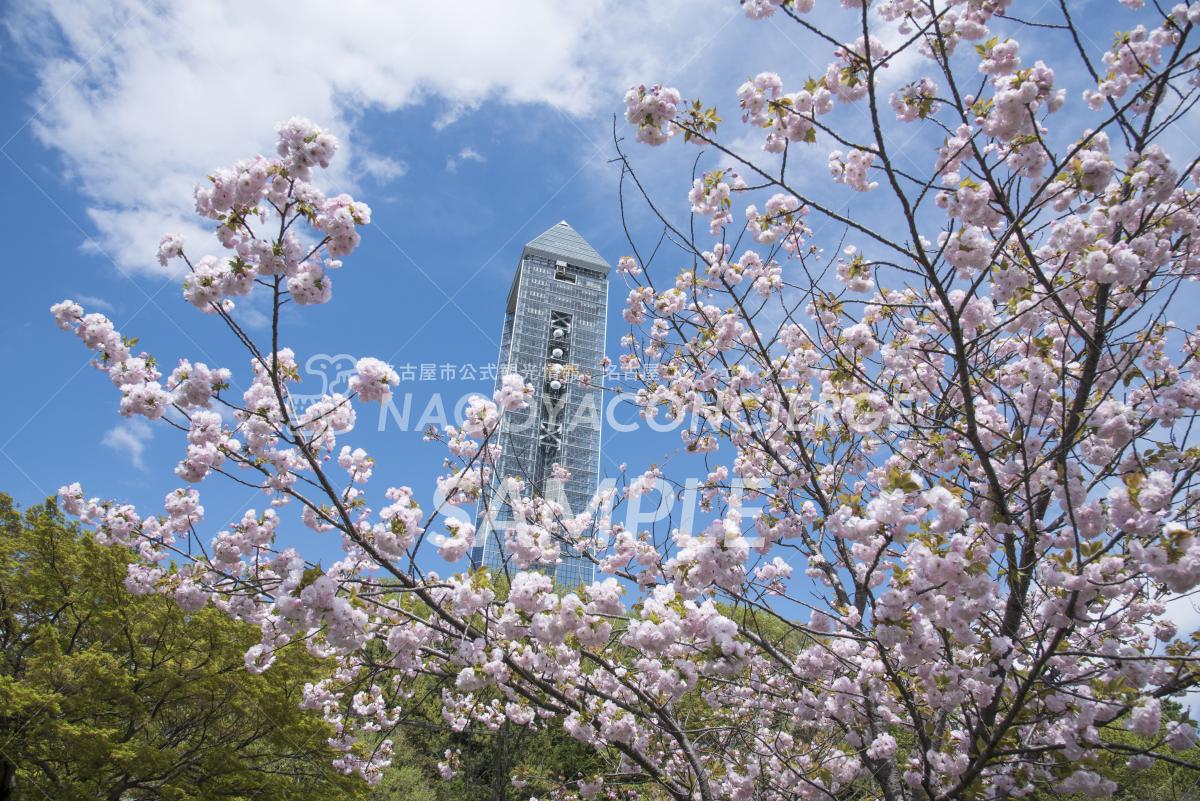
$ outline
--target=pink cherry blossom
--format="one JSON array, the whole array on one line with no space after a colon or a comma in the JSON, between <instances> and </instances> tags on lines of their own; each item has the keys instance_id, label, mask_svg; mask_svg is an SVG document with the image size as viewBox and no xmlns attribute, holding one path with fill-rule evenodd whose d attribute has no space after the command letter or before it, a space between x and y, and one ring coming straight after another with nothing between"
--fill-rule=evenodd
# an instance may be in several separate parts
<instances>
[{"instance_id":1,"label":"pink cherry blossom","mask_svg":"<svg viewBox=\"0 0 1200 801\"><path fill-rule=\"evenodd\" d=\"M356 374L350 378L350 390L358 394L361 401L381 401L390 396L393 387L399 383L399 376L391 366L380 360L372 357L365 357L358 360L355 366Z\"/></svg>"},{"instance_id":2,"label":"pink cherry blossom","mask_svg":"<svg viewBox=\"0 0 1200 801\"><path fill-rule=\"evenodd\" d=\"M627 132L614 137L630 246L609 280L626 282L619 353L600 362L641 376L619 382L647 424L677 417L686 422L654 464L622 465L582 509L552 488L594 469L562 460L533 471L502 457L504 437L524 438L536 382L503 370L492 397L468 399L460 422L427 433L444 466L403 486L377 484L407 467L379 464L356 420L364 402L385 400L400 378L380 359L359 359L347 394L306 395L285 309L332 301L330 279L367 282L350 257L372 215L367 205L314 184L337 151L334 137L302 118L281 124L276 151L213 170L195 194L197 214L215 228L221 255L192 253L168 236L159 254L186 267L184 298L245 348L240 371L188 358L161 361L105 318L68 299L50 308L54 323L82 341L126 414L141 414L178 436L178 482L157 510L88 496L77 483L62 487L59 501L104 543L130 549L129 590L166 593L188 610L212 606L260 632L244 661L251 671L269 670L280 648L303 646L335 674L307 688L301 702L329 721L336 768L378 782L392 752L379 733L397 726L417 682L435 681L449 730L550 727L600 751L608 770L561 777L562 798L635 790L678 799L1023 798L1044 790L1101 798L1117 791L1107 765L1144 769L1196 745L1196 730L1167 704L1195 687L1196 638L1170 610L1200 584L1199 451L1200 332L1187 305L1200 270L1200 172L1177 143L1195 94L1196 5L1123 9L1130 22L1099 48L1065 4L1030 10L1026 27L1000 3L842 2L753 0L735 25L821 60L817 69L742 61L723 118L664 85L638 84L625 97ZM304 525L339 551L333 561L309 562L284 537ZM226 517L206 486L228 480L264 501ZM242 328L232 302L255 292L271 310L268 333ZM706 147L676 176L673 156L631 144L665 145L677 134ZM583 587L555 583L564 557L588 559L598 575ZM499 538L504 566L484 569L467 560L478 535ZM462 768L462 754L448 749L438 767L447 778ZM705 44L715 65L740 34ZM768 41L748 51L764 58L780 50Z\"/></svg>"}]
</instances>

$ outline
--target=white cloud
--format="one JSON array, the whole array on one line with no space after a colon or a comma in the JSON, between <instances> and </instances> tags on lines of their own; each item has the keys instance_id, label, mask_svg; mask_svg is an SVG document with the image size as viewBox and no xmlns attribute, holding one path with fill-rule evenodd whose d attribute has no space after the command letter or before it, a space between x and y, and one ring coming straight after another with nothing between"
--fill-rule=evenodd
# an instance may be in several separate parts
<instances>
[{"instance_id":1,"label":"white cloud","mask_svg":"<svg viewBox=\"0 0 1200 801\"><path fill-rule=\"evenodd\" d=\"M446 170L450 172L456 172L458 168L463 162L470 161L481 163L486 161L485 157L473 148L468 146L462 148L456 156L447 157Z\"/></svg>"},{"instance_id":2,"label":"white cloud","mask_svg":"<svg viewBox=\"0 0 1200 801\"><path fill-rule=\"evenodd\" d=\"M476 102L454 102L433 121L432 126L436 131L441 131L460 120L467 114L477 109L479 104Z\"/></svg>"},{"instance_id":3,"label":"white cloud","mask_svg":"<svg viewBox=\"0 0 1200 801\"><path fill-rule=\"evenodd\" d=\"M1178 635L1185 640L1194 632L1200 630L1200 609L1197 605L1197 598L1194 594L1175 597L1166 602L1166 617L1178 627Z\"/></svg>"},{"instance_id":4,"label":"white cloud","mask_svg":"<svg viewBox=\"0 0 1200 801\"><path fill-rule=\"evenodd\" d=\"M448 105L434 126L445 127L487 101L550 104L576 116L615 110L621 92L632 82L657 78L704 40L705 15L693 11L676 19L684 0L634 7L615 2L579 5L543 0L513 6L495 3L461 4L451 12L439 4L390 4L351 0L336 7L314 2L169 2L151 12L132 0L50 0L13 9L4 20L10 35L28 57L38 81L32 130L45 145L62 153L69 180L85 195L94 236L84 247L109 255L121 268L162 273L153 256L161 233L177 229L192 239L202 233L191 221L191 188L209 169L273 148L273 125L293 115L305 115L339 135L345 146L332 179L341 189L356 175L398 178L403 164L392 156L372 152L354 132L366 109L389 111L437 97ZM675 19L669 46L661 34L670 19Z\"/></svg>"},{"instance_id":5,"label":"white cloud","mask_svg":"<svg viewBox=\"0 0 1200 801\"><path fill-rule=\"evenodd\" d=\"M263 331L269 328L271 324L271 301L268 296L263 293L252 293L237 300L232 315L243 328L259 331Z\"/></svg>"},{"instance_id":6,"label":"white cloud","mask_svg":"<svg viewBox=\"0 0 1200 801\"><path fill-rule=\"evenodd\" d=\"M379 184L384 184L404 176L408 171L408 165L404 162L385 156L369 153L359 157L359 163L365 173L369 175Z\"/></svg>"},{"instance_id":7,"label":"white cloud","mask_svg":"<svg viewBox=\"0 0 1200 801\"><path fill-rule=\"evenodd\" d=\"M102 438L102 443L118 453L126 455L135 469L144 471L146 467L143 457L147 444L153 437L153 430L148 422L140 418L130 418L107 431Z\"/></svg>"},{"instance_id":8,"label":"white cloud","mask_svg":"<svg viewBox=\"0 0 1200 801\"><path fill-rule=\"evenodd\" d=\"M86 309L91 310L96 309L108 312L114 312L115 308L112 303L100 297L83 294L76 294L73 299L83 305Z\"/></svg>"}]
</instances>

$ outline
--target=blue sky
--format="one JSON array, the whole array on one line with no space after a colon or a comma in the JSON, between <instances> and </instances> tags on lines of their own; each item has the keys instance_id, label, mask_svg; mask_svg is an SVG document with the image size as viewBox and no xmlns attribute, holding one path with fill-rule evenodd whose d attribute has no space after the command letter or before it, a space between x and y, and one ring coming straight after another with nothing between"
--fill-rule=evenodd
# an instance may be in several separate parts
<instances>
[{"instance_id":1,"label":"blue sky","mask_svg":"<svg viewBox=\"0 0 1200 801\"><path fill-rule=\"evenodd\" d=\"M151 512L178 482L170 472L183 451L177 434L118 417L116 393L73 337L54 328L47 307L68 296L106 314L169 369L181 357L225 366L244 377L247 362L227 331L181 300L178 275L164 273L152 256L160 234L182 229L193 244L207 241L190 212L192 187L208 170L272 148L274 123L299 113L316 121L343 140L338 162L322 181L328 191L349 191L374 209L361 247L334 278L334 301L286 319L287 341L303 362L316 354L374 355L398 365L484 365L495 361L505 296L523 243L565 218L612 263L629 251L618 215L611 123L631 82L664 82L715 103L730 123L736 119L734 94L740 82L766 68L779 72L790 86L824 70L830 47L800 37L788 21L751 22L734 2L669 0L646 5L534 3L469 6L340 4L335 15L324 5L225 2L166 4L50 0L11 7L2 19L0 143L0 203L8 264L0 308L0 347L11 378L0 400L0 489L29 504L78 479L89 494L128 500ZM436 393L451 402L469 391L492 392L489 380L413 381L401 390L412 406L409 430L377 429L374 407L364 408L352 444L366 446L379 460L373 487L410 484L428 507L443 450L422 440L417 421ZM684 221L693 149L679 145L653 150L629 146L654 194ZM623 461L640 468L677 451L677 434L623 433L606 429L601 471L612 475ZM794 156L836 207L869 212L873 199L827 183L824 144ZM213 530L264 499L245 490L219 491L212 480L202 486ZM625 287L616 275L610 292L609 354L618 355ZM1087 17L1100 43L1107 43L1114 4L1079 3L1106 12ZM886 80L894 85L916 77L912 60L893 65ZM307 544L305 552L330 560L337 550L328 539ZM924 160L937 142L904 142L913 159ZM758 142L732 125L735 147L755 153ZM634 233L653 239L654 225L635 213ZM818 245L836 247L836 232L818 230ZM1029 47L1021 55L1046 58L1055 49ZM704 474L687 465L674 475Z\"/></svg>"},{"instance_id":2,"label":"blue sky","mask_svg":"<svg viewBox=\"0 0 1200 801\"><path fill-rule=\"evenodd\" d=\"M160 234L182 229L193 244L206 241L190 212L192 187L210 169L272 149L274 124L298 113L337 134L344 146L323 188L350 192L374 209L360 248L335 277L334 301L286 320L287 341L303 361L318 354L373 355L403 365L486 365L496 359L504 300L522 244L565 218L612 263L629 251L618 214L611 127L629 84L662 82L715 103L732 124L737 85L762 70L778 71L788 87L823 71L831 50L780 18L752 23L732 0L657 0L653 3L410 4L257 2L141 3L124 0L41 0L0 10L0 229L4 233L5 284L0 295L0 355L9 375L0 398L0 489L28 505L77 480L89 494L132 502L146 514L158 511L165 493L181 484L171 473L184 448L172 430L123 419L117 413L117 394L74 337L55 329L47 308L67 296L109 316L169 368L182 356L246 373L246 358L225 330L181 299L179 275L164 274L152 257ZM418 420L436 395L450 403L471 391L491 393L489 380L411 381L396 397L411 404L408 431L388 420L380 432L374 406L363 409L352 442L376 455L375 501L385 486L410 485L428 509L444 450L422 440ZM602 474L671 459L670 477L704 476L697 459L678 456L678 434L605 428ZM640 173L675 220L685 221L693 149L678 145L652 150L631 145ZM828 184L825 141L792 156L806 191L821 191L832 208L852 210L885 230L898 221L877 199ZM1022 59L1044 58L1076 104L1086 76L1070 70L1067 43L1042 30L1021 29ZM201 486L209 535L265 501L261 494L209 479ZM1132 27L1135 16L1111 0L1070 0L1094 51L1107 47L1114 27ZM340 555L336 539L310 533L292 518L280 539L327 565ZM615 275L610 292L608 351L618 356L625 288ZM1194 114L1163 143L1177 159L1195 154ZM924 163L939 143L901 132L893 150ZM895 85L920 76L912 59L893 64L883 81ZM761 159L757 137L731 126L733 148ZM1196 628L1200 612L1183 600L1171 610L1184 632ZM634 234L652 243L658 231L645 214L634 211ZM841 232L824 225L815 231L816 245L835 249ZM1200 304L1190 304L1179 323L1196 324ZM1088 125L1081 118L1064 127L1070 137Z\"/></svg>"},{"instance_id":3,"label":"blue sky","mask_svg":"<svg viewBox=\"0 0 1200 801\"><path fill-rule=\"evenodd\" d=\"M163 426L122 419L116 412L118 396L75 338L55 329L47 309L67 296L109 316L169 369L180 357L228 366L244 377L247 361L218 321L196 311L180 297L179 276L165 273L152 258L157 237L170 230L187 230L191 243L203 242L190 215L191 187L209 169L271 149L274 123L295 114L309 116L344 141L338 162L323 182L327 190L347 190L374 208L360 248L334 278L334 301L286 319L287 340L302 360L319 353L380 356L397 365L485 365L496 360L504 299L523 243L565 218L613 263L628 251L618 215L610 130L624 90L634 79L706 83L721 72L704 45L750 25L729 3L675 23L668 40L653 17L602 6L573 18L549 3L489 20L482 13L447 22L426 11L382 12L348 5L335 31L310 12L282 16L268 6L237 14L217 3L145 11L130 5L52 3L11 9L4 21L0 175L9 284L0 301L3 357L14 379L0 398L0 488L27 505L78 479L89 494L133 502L146 512L158 510L164 493L181 483L170 472L183 451L179 435ZM375 407L363 408L353 444L366 446L379 460L374 486L410 484L427 506L444 451L422 440L416 421L437 393L449 404L468 391L491 392L490 380L415 381L403 388L413 407L409 431L391 421L378 433ZM635 435L606 430L603 471L612 474L620 463L646 464L677 448L678 435ZM264 499L248 490L223 490L212 480L201 486L213 530ZM617 354L624 286L615 276L610 303L609 352ZM685 151L646 167L651 181L663 179L692 156ZM673 178L670 199L682 206L689 180L685 172ZM307 545L315 557L335 558L334 541ZM727 97L745 76L725 77Z\"/></svg>"}]
</instances>

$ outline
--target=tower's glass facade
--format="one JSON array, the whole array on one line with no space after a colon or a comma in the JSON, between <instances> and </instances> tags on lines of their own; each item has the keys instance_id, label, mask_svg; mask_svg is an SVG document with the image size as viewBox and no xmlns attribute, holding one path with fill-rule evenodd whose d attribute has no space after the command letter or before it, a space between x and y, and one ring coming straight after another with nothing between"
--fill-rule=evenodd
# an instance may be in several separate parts
<instances>
[{"instance_id":1,"label":"tower's glass facade","mask_svg":"<svg viewBox=\"0 0 1200 801\"><path fill-rule=\"evenodd\" d=\"M501 570L505 564L504 530L512 518L498 487L504 477L520 477L528 489L567 505L566 515L584 512L598 486L603 405L602 386L609 264L564 220L525 245L508 298L497 371L498 376L517 371L535 390L527 409L505 414L498 433L501 452L492 484L480 505L473 563ZM572 587L593 581L593 565L565 549L553 576L559 586ZM556 463L571 473L566 482L555 482L551 470Z\"/></svg>"}]
</instances>

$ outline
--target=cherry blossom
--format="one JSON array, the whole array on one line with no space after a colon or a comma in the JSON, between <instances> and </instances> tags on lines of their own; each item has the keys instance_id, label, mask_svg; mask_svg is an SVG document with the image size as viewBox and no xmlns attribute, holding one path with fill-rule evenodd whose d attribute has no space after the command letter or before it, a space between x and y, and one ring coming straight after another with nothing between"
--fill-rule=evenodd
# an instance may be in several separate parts
<instances>
[{"instance_id":1,"label":"cherry blossom","mask_svg":"<svg viewBox=\"0 0 1200 801\"><path fill-rule=\"evenodd\" d=\"M659 85L648 88L643 85L630 88L626 95L626 119L637 126L637 135L639 140L652 145L659 145L664 143L678 131L672 121L682 100L677 90Z\"/></svg>"},{"instance_id":2,"label":"cherry blossom","mask_svg":"<svg viewBox=\"0 0 1200 801\"><path fill-rule=\"evenodd\" d=\"M399 383L399 376L393 368L381 360L371 357L366 357L358 360L355 366L356 374L350 378L350 391L358 394L359 398L364 401L382 401L391 395L391 388Z\"/></svg>"},{"instance_id":3,"label":"cherry blossom","mask_svg":"<svg viewBox=\"0 0 1200 801\"><path fill-rule=\"evenodd\" d=\"M752 0L742 23L769 37L779 25L822 60L812 75L784 78L747 63L731 121L671 86L638 84L624 98L631 138L616 137L617 169L636 178L643 156L677 136L702 146L699 168L674 182L675 198L638 206L649 243L633 238L612 279L627 283L618 365L645 375L628 393L646 421L677 414L689 422L661 461L625 469L582 510L548 490L573 464L536 476L498 463L498 443L527 423L536 388L515 372L502 375L492 398L472 397L460 424L428 432L445 466L388 487L356 423L365 403L384 400L400 379L377 358L359 359L349 393L300 399L300 362L278 309L331 301L329 273L351 262L370 208L313 183L337 152L335 138L301 118L280 125L277 152L214 170L195 193L197 213L214 227L223 255L203 257L168 235L158 255L186 266L183 297L246 347L242 372L184 357L164 380L157 359L103 317L68 299L51 307L53 322L82 341L120 398L118 408L179 432L178 487L154 510L88 496L77 483L60 490L63 509L135 556L125 581L132 592L162 592L192 611L209 605L257 627L262 639L246 652L247 669L267 672L281 647L303 647L334 665L335 677L307 688L302 703L327 718L339 769L378 782L392 751L380 734L401 721L419 675L436 681L449 728L554 727L598 751L607 769L563 778L562 799L599 797L628 781L678 801L829 799L855 794L889 801L1022 798L1046 789L1101 798L1116 791L1107 764L1140 771L1196 744L1196 727L1166 704L1200 683L1196 640L1168 610L1200 584L1196 417L1200 412L1199 331L1188 306L1200 268L1199 172L1172 137L1196 98L1195 3L1166 10L1132 2L1109 49L1095 48L1065 4L1037 10L1033 37L1008 3L950 2L936 12L911 0L823 4L819 20L808 0ZM304 526L342 549L333 564L315 564L276 541L277 533ZM262 492L261 511L217 514L206 483L231 480ZM477 504L505 548L501 569L471 567ZM246 333L231 303L258 292L275 312L269 338ZM556 563L576 553L597 566L587 586L555 585ZM686 506L657 519L646 512L656 499ZM438 766L449 777L462 766L452 748ZM338 280L369 281L347 266Z\"/></svg>"}]
</instances>

